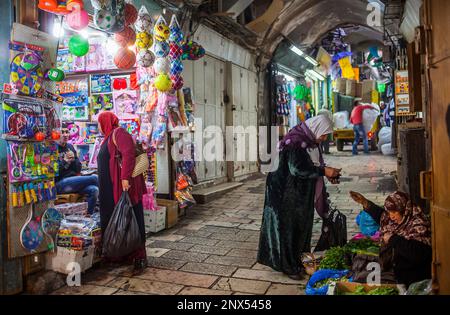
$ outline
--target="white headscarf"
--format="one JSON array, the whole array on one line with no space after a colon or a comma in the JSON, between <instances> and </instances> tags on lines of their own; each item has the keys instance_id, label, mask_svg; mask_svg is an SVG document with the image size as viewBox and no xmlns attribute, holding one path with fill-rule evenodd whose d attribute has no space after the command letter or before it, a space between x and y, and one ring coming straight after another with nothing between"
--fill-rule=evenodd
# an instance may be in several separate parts
<instances>
[{"instance_id":1,"label":"white headscarf","mask_svg":"<svg viewBox=\"0 0 450 315\"><path fill-rule=\"evenodd\" d=\"M333 132L333 124L331 119L326 115L319 115L315 117L309 119L305 121L306 124L310 130L314 135L316 139L320 138L321 136L329 134ZM315 166L320 166L320 153L318 147L315 148L307 149L307 151L311 159Z\"/></svg>"},{"instance_id":2,"label":"white headscarf","mask_svg":"<svg viewBox=\"0 0 450 315\"><path fill-rule=\"evenodd\" d=\"M309 119L305 122L308 127L313 134L314 134L316 139L317 139L324 135L331 134L333 131L333 125L332 120L327 116L329 115L319 115Z\"/></svg>"}]
</instances>

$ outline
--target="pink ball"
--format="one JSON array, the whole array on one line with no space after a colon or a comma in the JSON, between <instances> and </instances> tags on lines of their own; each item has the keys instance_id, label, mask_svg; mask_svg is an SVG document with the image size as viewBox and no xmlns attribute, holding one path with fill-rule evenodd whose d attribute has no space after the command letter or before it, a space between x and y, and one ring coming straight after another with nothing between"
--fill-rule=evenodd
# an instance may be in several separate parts
<instances>
[{"instance_id":1,"label":"pink ball","mask_svg":"<svg viewBox=\"0 0 450 315\"><path fill-rule=\"evenodd\" d=\"M88 26L89 22L89 16L87 12L83 10L74 10L66 16L67 22L67 23L72 29L77 30L81 30Z\"/></svg>"}]
</instances>

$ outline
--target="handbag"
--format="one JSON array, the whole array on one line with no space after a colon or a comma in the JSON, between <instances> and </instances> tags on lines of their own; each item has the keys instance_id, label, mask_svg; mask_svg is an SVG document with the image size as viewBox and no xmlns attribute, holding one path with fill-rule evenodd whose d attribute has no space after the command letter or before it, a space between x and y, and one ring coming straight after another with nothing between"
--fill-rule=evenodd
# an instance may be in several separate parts
<instances>
[{"instance_id":1,"label":"handbag","mask_svg":"<svg viewBox=\"0 0 450 315\"><path fill-rule=\"evenodd\" d=\"M328 249L332 247L340 246L344 246L347 242L347 233L346 216L336 209L332 209L327 218L323 218L322 228L322 232L319 240L314 250L316 252L323 251Z\"/></svg>"},{"instance_id":2,"label":"handbag","mask_svg":"<svg viewBox=\"0 0 450 315\"><path fill-rule=\"evenodd\" d=\"M148 170L150 163L149 165L149 160L147 154L147 153L142 147L142 145L136 143L135 146L136 155L134 170L133 168L132 176L133 178L138 176L144 173ZM115 132L114 130L113 137L113 143L117 148L117 144L115 138ZM118 158L120 167L122 167L122 164L120 155L115 156Z\"/></svg>"}]
</instances>

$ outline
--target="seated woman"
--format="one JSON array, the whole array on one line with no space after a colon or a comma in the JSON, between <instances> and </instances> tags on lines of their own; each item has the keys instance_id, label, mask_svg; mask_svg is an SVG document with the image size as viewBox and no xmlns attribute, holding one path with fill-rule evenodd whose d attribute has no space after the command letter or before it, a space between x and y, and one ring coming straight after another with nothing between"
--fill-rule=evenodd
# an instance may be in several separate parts
<instances>
[{"instance_id":1,"label":"seated woman","mask_svg":"<svg viewBox=\"0 0 450 315\"><path fill-rule=\"evenodd\" d=\"M393 270L398 283L404 284L408 286L412 283L431 278L432 249L431 246L431 226L430 222L421 209L412 203L408 194L397 191L387 197L383 208L376 205L357 192L349 192L352 199L363 206L364 210L380 225L381 238L383 243L380 252L380 260L383 271Z\"/></svg>"}]
</instances>

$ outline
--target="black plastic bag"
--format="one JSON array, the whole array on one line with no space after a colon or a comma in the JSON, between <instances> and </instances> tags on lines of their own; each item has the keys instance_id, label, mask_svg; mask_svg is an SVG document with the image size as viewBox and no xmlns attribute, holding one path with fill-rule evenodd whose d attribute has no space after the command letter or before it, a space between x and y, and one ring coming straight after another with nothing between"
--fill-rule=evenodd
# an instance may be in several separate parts
<instances>
[{"instance_id":1,"label":"black plastic bag","mask_svg":"<svg viewBox=\"0 0 450 315\"><path fill-rule=\"evenodd\" d=\"M142 246L143 241L141 237L140 231L128 192L123 192L118 202L113 211L113 213L106 229L103 234L103 254L105 257L114 258L123 257L128 255Z\"/></svg>"},{"instance_id":2,"label":"black plastic bag","mask_svg":"<svg viewBox=\"0 0 450 315\"><path fill-rule=\"evenodd\" d=\"M322 232L319 240L316 246L314 251L323 251L328 249L332 247L340 246L344 246L347 242L347 233L346 216L336 209L334 209L329 212L328 218L323 218L322 228Z\"/></svg>"}]
</instances>

